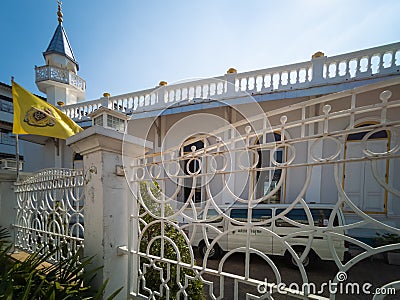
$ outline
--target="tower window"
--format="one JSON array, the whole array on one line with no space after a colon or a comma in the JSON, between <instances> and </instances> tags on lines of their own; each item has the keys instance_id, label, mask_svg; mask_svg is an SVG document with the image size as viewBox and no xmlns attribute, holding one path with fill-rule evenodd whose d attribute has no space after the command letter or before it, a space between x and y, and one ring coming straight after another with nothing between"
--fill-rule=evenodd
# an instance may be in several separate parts
<instances>
[{"instance_id":1,"label":"tower window","mask_svg":"<svg viewBox=\"0 0 400 300\"><path fill-rule=\"evenodd\" d=\"M104 126L103 125L103 116L101 115L99 116L94 119L94 125Z\"/></svg>"},{"instance_id":2,"label":"tower window","mask_svg":"<svg viewBox=\"0 0 400 300\"><path fill-rule=\"evenodd\" d=\"M111 115L107 115L107 127L109 127L115 129L119 131L124 131L125 129L124 123L125 125L125 123L123 119L118 118Z\"/></svg>"}]
</instances>

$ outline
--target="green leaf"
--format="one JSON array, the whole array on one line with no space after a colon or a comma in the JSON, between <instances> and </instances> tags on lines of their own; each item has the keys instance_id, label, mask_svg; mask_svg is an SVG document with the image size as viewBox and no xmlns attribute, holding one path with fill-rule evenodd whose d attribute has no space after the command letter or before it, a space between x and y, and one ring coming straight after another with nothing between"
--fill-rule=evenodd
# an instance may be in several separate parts
<instances>
[{"instance_id":1,"label":"green leaf","mask_svg":"<svg viewBox=\"0 0 400 300\"><path fill-rule=\"evenodd\" d=\"M111 300L115 298L123 289L125 287L121 287L117 290L107 298L107 300Z\"/></svg>"},{"instance_id":2,"label":"green leaf","mask_svg":"<svg viewBox=\"0 0 400 300\"><path fill-rule=\"evenodd\" d=\"M101 300L102 298L102 296L104 292L105 288L109 281L108 277L106 280L101 286L96 294L93 298L93 300Z\"/></svg>"}]
</instances>

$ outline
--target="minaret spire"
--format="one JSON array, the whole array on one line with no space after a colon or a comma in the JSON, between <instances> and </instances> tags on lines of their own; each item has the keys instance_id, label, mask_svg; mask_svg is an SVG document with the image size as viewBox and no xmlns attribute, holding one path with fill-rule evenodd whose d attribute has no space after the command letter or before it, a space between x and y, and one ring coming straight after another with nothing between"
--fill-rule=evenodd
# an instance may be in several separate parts
<instances>
[{"instance_id":1,"label":"minaret spire","mask_svg":"<svg viewBox=\"0 0 400 300\"><path fill-rule=\"evenodd\" d=\"M62 2L59 0L57 1L58 5L58 11L57 13L58 17L58 21L60 25L62 25L63 19L63 14L61 10Z\"/></svg>"},{"instance_id":2,"label":"minaret spire","mask_svg":"<svg viewBox=\"0 0 400 300\"><path fill-rule=\"evenodd\" d=\"M85 99L85 81L81 78L78 75L79 66L75 58L70 44L63 26L62 2L57 0L58 8L57 14L58 18L58 24L53 36L46 50L43 54L46 66L36 67L36 83L40 91L46 93L48 102L54 105L57 103L62 102L67 105L76 103Z\"/></svg>"}]
</instances>

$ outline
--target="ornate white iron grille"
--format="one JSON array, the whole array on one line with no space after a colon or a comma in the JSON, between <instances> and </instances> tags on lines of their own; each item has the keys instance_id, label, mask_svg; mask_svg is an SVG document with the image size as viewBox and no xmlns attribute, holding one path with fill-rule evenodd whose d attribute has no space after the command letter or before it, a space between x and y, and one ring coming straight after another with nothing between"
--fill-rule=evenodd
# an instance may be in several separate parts
<instances>
[{"instance_id":1,"label":"ornate white iron grille","mask_svg":"<svg viewBox=\"0 0 400 300\"><path fill-rule=\"evenodd\" d=\"M250 120L245 120L196 138L156 154L150 154L133 160L128 174L132 190L136 191L132 209L130 243L130 295L150 299L191 299L197 283L201 281L206 297L212 299L226 299L230 288L234 299L272 299L282 291L293 297L323 299L327 297L335 298L335 294L328 291L322 296L310 288L299 291L286 287L279 291L279 285L282 281L281 266L271 259L272 251L259 242L270 238L270 245L279 245L280 252L297 266L304 284L310 283L306 267L312 255L324 256L335 263L338 273L331 279L335 284L342 280L341 276L364 258L386 251L400 248L400 244L371 245L349 235L350 230L371 227L384 232L400 235L400 229L390 226L375 216L386 215L400 196L398 183L392 176L399 159L400 100L392 98L391 87L377 86L321 97L265 113ZM356 182L357 177L347 172L362 162L365 172L380 192L377 203L363 203L370 196L362 198L352 193L350 177ZM268 279L252 275L251 256L258 256L272 272ZM226 271L229 258L239 252L244 254L244 270ZM329 199L314 199L322 204L310 204L304 200L309 192L316 188L315 181L319 187L318 194L330 195ZM345 257L348 243L359 250L349 261ZM196 259L195 250L189 245L198 246L205 257L201 260ZM210 266L210 260L218 252L220 257L216 267ZM263 176L268 179L260 190L256 185ZM350 216L351 221L346 224L342 210ZM365 93L374 91L372 98L365 99ZM303 218L295 218L300 209ZM321 177L326 179L326 186L322 186ZM265 210L257 215L259 206ZM374 141L384 141L384 148L379 143ZM291 230L280 231L284 226ZM289 204L279 206L276 202ZM370 215L368 209L375 210ZM396 286L397 282L387 286Z\"/></svg>"},{"instance_id":2,"label":"ornate white iron grille","mask_svg":"<svg viewBox=\"0 0 400 300\"><path fill-rule=\"evenodd\" d=\"M59 261L73 255L83 247L84 221L84 179L82 170L56 169L47 169L39 172L26 180L16 183L17 206L16 229L16 239L15 246L28 252L41 251L44 253L55 250L54 255L50 258L54 261Z\"/></svg>"}]
</instances>

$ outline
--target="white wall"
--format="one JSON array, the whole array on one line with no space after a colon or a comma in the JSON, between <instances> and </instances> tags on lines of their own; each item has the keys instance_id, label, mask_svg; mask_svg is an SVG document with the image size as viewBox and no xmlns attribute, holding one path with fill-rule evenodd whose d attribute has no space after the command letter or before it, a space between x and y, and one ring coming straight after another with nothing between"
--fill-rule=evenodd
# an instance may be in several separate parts
<instances>
[{"instance_id":1,"label":"white wall","mask_svg":"<svg viewBox=\"0 0 400 300\"><path fill-rule=\"evenodd\" d=\"M1 175L0 182L0 226L9 230L10 234L13 236L14 233L11 225L15 223L16 209L17 205L15 193L14 192L15 171L14 174L6 174L5 175L6 171L1 171L0 177Z\"/></svg>"}]
</instances>

